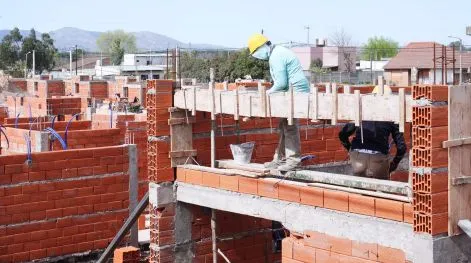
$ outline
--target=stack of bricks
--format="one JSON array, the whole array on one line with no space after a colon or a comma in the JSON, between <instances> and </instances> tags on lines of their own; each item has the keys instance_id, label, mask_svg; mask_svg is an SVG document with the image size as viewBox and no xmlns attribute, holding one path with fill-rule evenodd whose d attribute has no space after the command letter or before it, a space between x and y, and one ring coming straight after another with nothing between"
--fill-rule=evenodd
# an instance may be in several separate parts
<instances>
[{"instance_id":1,"label":"stack of bricks","mask_svg":"<svg viewBox=\"0 0 471 263\"><path fill-rule=\"evenodd\" d=\"M124 247L116 249L114 253L113 263L139 263L140 261L140 252L139 248L128 246L129 247Z\"/></svg>"},{"instance_id":2,"label":"stack of bricks","mask_svg":"<svg viewBox=\"0 0 471 263\"><path fill-rule=\"evenodd\" d=\"M147 108L147 164L148 178L149 182L156 184L170 182L174 182L174 169L171 167L169 155L170 148L169 141L170 131L168 123L170 116L168 109L173 106L173 81L163 80L149 80L147 83L146 102ZM171 246L175 244L174 230L175 210L175 204L171 204L164 207L155 207L149 203L150 215L150 262L173 262L174 258L172 251Z\"/></svg>"},{"instance_id":3,"label":"stack of bricks","mask_svg":"<svg viewBox=\"0 0 471 263\"><path fill-rule=\"evenodd\" d=\"M423 106L414 106L412 110L413 125L412 130L412 139L413 143L412 152L412 177L414 197L413 196L414 219L414 230L417 232L422 232L434 235L447 232L448 216L448 153L447 149L442 148L442 142L448 139L448 106L446 103L448 99L448 86L414 86L412 90L413 99L428 102Z\"/></svg>"},{"instance_id":4,"label":"stack of bricks","mask_svg":"<svg viewBox=\"0 0 471 263\"><path fill-rule=\"evenodd\" d=\"M282 263L312 263L317 262L321 263L328 262L351 262L358 263L362 262L366 263L381 262L398 262L407 263L405 253L401 250L370 243L365 243L351 240L344 238L338 238L321 233L312 231L305 231L305 233L300 235L294 234L282 240Z\"/></svg>"}]
</instances>

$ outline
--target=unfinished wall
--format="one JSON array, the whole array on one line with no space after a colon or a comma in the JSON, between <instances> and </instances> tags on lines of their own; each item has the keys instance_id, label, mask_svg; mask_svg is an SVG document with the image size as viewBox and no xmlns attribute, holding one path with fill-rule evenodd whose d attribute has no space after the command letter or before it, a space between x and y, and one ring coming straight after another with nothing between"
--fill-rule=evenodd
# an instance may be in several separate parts
<instances>
[{"instance_id":1,"label":"unfinished wall","mask_svg":"<svg viewBox=\"0 0 471 263\"><path fill-rule=\"evenodd\" d=\"M26 79L18 78L12 78L8 80L9 84L8 88L9 90L14 92L15 91L27 91L27 84Z\"/></svg>"},{"instance_id":2,"label":"unfinished wall","mask_svg":"<svg viewBox=\"0 0 471 263\"><path fill-rule=\"evenodd\" d=\"M121 226L128 214L128 203L129 195L128 190L129 176L127 172L129 159L126 146L111 147L40 153L32 153L32 167L25 166L26 155L0 156L0 233L0 262L18 262L70 254L105 248Z\"/></svg>"}]
</instances>

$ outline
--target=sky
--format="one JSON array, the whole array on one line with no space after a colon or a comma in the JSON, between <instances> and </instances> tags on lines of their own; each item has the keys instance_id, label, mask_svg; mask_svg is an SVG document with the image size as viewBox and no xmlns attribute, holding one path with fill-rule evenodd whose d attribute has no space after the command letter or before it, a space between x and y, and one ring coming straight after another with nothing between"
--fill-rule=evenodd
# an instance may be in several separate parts
<instances>
[{"instance_id":1,"label":"sky","mask_svg":"<svg viewBox=\"0 0 471 263\"><path fill-rule=\"evenodd\" d=\"M83 0L77 1L61 0L0 0L1 5L0 14L0 29L10 29L14 27L29 29L33 27L40 32L47 32L64 27L74 27L94 31L103 31L121 29L128 31L150 31L168 36L186 43L202 43L220 45L228 47L245 47L249 36L262 30L274 43L295 42L306 42L307 36L306 26L310 27L310 43L314 42L316 38L329 38L337 31L342 29L352 37L352 44L358 46L366 43L369 37L382 36L398 41L401 46L413 41L436 41L442 43L450 43L449 35L461 36L465 45L471 45L471 36L465 36L465 27L471 24L471 0L456 0L451 2L431 0L398 0L392 1L370 0L294 0L287 1L273 0L156 0L135 0L131 1L115 0Z\"/></svg>"}]
</instances>

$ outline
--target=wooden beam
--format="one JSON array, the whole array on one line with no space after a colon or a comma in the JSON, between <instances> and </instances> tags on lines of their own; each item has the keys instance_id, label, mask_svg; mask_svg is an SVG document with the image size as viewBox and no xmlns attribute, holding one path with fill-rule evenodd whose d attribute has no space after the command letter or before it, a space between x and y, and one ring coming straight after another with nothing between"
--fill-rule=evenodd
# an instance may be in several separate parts
<instances>
[{"instance_id":1,"label":"wooden beam","mask_svg":"<svg viewBox=\"0 0 471 263\"><path fill-rule=\"evenodd\" d=\"M448 147L448 172L449 176L448 213L449 221L448 229L449 235L455 235L461 232L458 223L461 220L468 220L471 216L471 202L468 201L471 194L471 184L465 183L470 180L466 177L471 174L471 145L464 144L459 147ZM461 85L452 87L448 91L448 108L448 141L453 141L465 139L471 137L471 85Z\"/></svg>"},{"instance_id":2,"label":"wooden beam","mask_svg":"<svg viewBox=\"0 0 471 263\"><path fill-rule=\"evenodd\" d=\"M405 130L405 117L406 119L405 112L405 106L406 108L405 101L405 92L404 88L400 88L399 91L399 131L403 133Z\"/></svg>"},{"instance_id":3,"label":"wooden beam","mask_svg":"<svg viewBox=\"0 0 471 263\"><path fill-rule=\"evenodd\" d=\"M278 92L270 94L270 104L271 116L275 118L289 118L291 115L290 104L292 107L292 117L305 119L309 117L313 119L326 120L331 120L334 98L333 93L318 93L316 100L316 90L311 93L303 93L293 92L293 103L291 104L289 92ZM399 124L399 95L395 94L388 96L377 96L373 94L361 94L361 114L362 120L369 121L391 121ZM197 98L196 110L206 112L220 112L227 114L234 115L236 107L235 102L235 92L226 92L212 89L196 88ZM265 117L258 91L238 91L239 111L238 115L244 117ZM358 106L356 94L337 94L338 113L338 120L355 121L355 112L353 109ZM182 109L186 107L192 107L191 103L184 103L185 99L181 90L176 90L174 97L174 106ZM411 95L405 95L405 122L411 122L412 118L412 99ZM221 97L222 103L217 103L212 110L211 100L213 91L215 93L214 97L218 98L221 92ZM313 107L308 107L309 100L308 96L312 96L311 102ZM308 114L307 109L312 108L313 114Z\"/></svg>"},{"instance_id":4,"label":"wooden beam","mask_svg":"<svg viewBox=\"0 0 471 263\"><path fill-rule=\"evenodd\" d=\"M195 117L189 117L187 123L187 118L188 112L184 112L187 110L176 110L178 111L172 110L170 113L170 118L168 122L170 126L170 151L169 156L171 159L171 166L174 167L178 165L183 164L187 162L188 156L196 156L196 150L193 150L193 146L192 142L193 138L192 127L192 123L195 119ZM190 155L186 153L188 152L195 153Z\"/></svg>"},{"instance_id":5,"label":"wooden beam","mask_svg":"<svg viewBox=\"0 0 471 263\"><path fill-rule=\"evenodd\" d=\"M471 137L465 137L467 138L462 138L458 139L450 140L442 142L442 147L445 148L449 148L458 146L467 145L471 144Z\"/></svg>"},{"instance_id":6,"label":"wooden beam","mask_svg":"<svg viewBox=\"0 0 471 263\"><path fill-rule=\"evenodd\" d=\"M471 182L471 176L463 176L461 177L457 177L452 179L452 185L454 186L466 184L470 184Z\"/></svg>"},{"instance_id":7,"label":"wooden beam","mask_svg":"<svg viewBox=\"0 0 471 263\"><path fill-rule=\"evenodd\" d=\"M289 94L288 101L288 125L293 125L294 111L294 88L291 86L289 89L288 96Z\"/></svg>"},{"instance_id":8,"label":"wooden beam","mask_svg":"<svg viewBox=\"0 0 471 263\"><path fill-rule=\"evenodd\" d=\"M333 83L332 88L332 96L333 100L332 107L332 116L331 123L332 125L336 125L337 124L338 112L338 93L337 84L335 83Z\"/></svg>"}]
</instances>

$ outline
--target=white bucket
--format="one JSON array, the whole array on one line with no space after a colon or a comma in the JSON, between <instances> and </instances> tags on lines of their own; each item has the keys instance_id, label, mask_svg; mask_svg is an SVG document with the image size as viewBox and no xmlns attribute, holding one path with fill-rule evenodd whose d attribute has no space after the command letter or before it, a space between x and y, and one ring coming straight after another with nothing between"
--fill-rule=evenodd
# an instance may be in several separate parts
<instances>
[{"instance_id":1,"label":"white bucket","mask_svg":"<svg viewBox=\"0 0 471 263\"><path fill-rule=\"evenodd\" d=\"M247 143L237 144L230 144L230 146L234 161L241 164L246 164L250 163L255 142L245 142Z\"/></svg>"}]
</instances>

